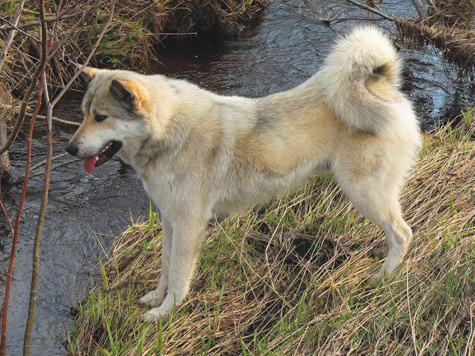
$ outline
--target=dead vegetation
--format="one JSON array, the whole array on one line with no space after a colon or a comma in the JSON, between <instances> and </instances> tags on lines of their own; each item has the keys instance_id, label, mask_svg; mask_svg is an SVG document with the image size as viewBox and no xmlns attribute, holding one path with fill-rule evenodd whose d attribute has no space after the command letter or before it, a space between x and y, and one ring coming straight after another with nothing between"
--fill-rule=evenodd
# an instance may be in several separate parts
<instances>
[{"instance_id":1,"label":"dead vegetation","mask_svg":"<svg viewBox=\"0 0 475 356\"><path fill-rule=\"evenodd\" d=\"M117 1L114 16L110 27L95 54L92 64L104 67L126 67L143 71L149 69L156 61L156 53L163 48L163 42L171 37L180 38L211 33L229 35L238 34L243 28L265 6L265 0L168 0L164 1L148 0ZM48 16L52 50L59 48L50 62L47 75L54 80L53 84L63 88L64 78L69 78L73 70L70 65L72 62L82 63L108 19L110 2L102 0L90 1L65 1L60 7L55 1L47 0L46 7L49 11ZM23 77L28 75L28 70L38 58L39 52L37 12L36 1L28 0L25 4L16 38L10 56L11 70L1 73L14 89L17 96L21 96ZM6 10L1 16L0 39L5 38L12 27L8 20L14 14L16 7L8 2Z\"/></svg>"},{"instance_id":2,"label":"dead vegetation","mask_svg":"<svg viewBox=\"0 0 475 356\"><path fill-rule=\"evenodd\" d=\"M415 20L399 19L394 19L400 37L405 40L420 45L425 45L430 44L441 51L444 59L456 64L464 71L468 71L472 72L475 67L475 1L471 0L435 0L435 7L430 7L426 16Z\"/></svg>"},{"instance_id":3,"label":"dead vegetation","mask_svg":"<svg viewBox=\"0 0 475 356\"><path fill-rule=\"evenodd\" d=\"M256 211L222 221L209 229L188 301L162 323L148 324L140 321L140 316L147 309L138 305L138 298L158 284L161 246L160 229L152 224L135 224L117 239L97 286L86 300L76 308L76 319L69 341L69 355L374 355L458 355L473 356L475 351L475 176L475 122L468 112L461 116L459 126L449 125L433 134L427 134L418 164L410 177L402 198L403 210L414 231L414 239L405 262L396 275L375 286L367 286L366 281L382 262L378 259L383 242L383 232L357 214L330 177L317 179Z\"/></svg>"}]
</instances>

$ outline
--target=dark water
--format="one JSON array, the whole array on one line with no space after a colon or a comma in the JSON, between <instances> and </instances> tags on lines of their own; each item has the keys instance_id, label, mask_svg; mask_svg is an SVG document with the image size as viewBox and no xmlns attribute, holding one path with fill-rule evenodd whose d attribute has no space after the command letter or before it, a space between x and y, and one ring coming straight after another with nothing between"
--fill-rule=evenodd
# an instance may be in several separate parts
<instances>
[{"instance_id":1,"label":"dark water","mask_svg":"<svg viewBox=\"0 0 475 356\"><path fill-rule=\"evenodd\" d=\"M70 307L83 298L87 289L98 272L98 257L104 257L115 237L126 228L132 215L135 221L139 216L147 216L149 201L132 168L123 168L116 159L104 165L95 169L93 174L86 174L79 162L53 171L48 205L42 239L38 297L32 343L32 355L65 355L64 337L71 327ZM178 78L185 78L204 87L222 94L256 97L288 89L302 82L316 71L329 51L332 41L358 23L374 23L394 34L394 27L391 22L379 20L343 1L323 1L271 0L261 22L238 38L223 40L214 39L170 46L161 56L155 72ZM468 103L473 104L474 91L467 81L456 83L457 73L449 65L443 64L432 50L413 50L401 49L405 61L404 88L414 103L424 128L429 129L439 122L439 118L458 114ZM42 187L40 177L31 180L23 216L9 312L8 355L21 355L29 294L32 246ZM57 109L53 115L72 120L81 121L80 97L72 94ZM391 15L408 18L416 16L411 1L385 0L382 8ZM10 248L6 226L2 219L0 223L0 258L1 282L5 280ZM23 172L27 141L19 140L10 152L16 176ZM55 153L62 153L75 128L56 125L54 137ZM46 139L40 134L34 143L33 154L34 163L44 160ZM12 217L19 197L20 188L13 188L8 194L4 194L4 200ZM333 19L330 25L321 19Z\"/></svg>"}]
</instances>

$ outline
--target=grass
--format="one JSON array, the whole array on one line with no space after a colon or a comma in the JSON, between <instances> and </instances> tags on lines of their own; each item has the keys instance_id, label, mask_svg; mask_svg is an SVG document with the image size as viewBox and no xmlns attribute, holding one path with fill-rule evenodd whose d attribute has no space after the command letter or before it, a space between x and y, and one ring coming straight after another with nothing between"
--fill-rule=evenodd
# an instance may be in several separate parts
<instances>
[{"instance_id":1,"label":"grass","mask_svg":"<svg viewBox=\"0 0 475 356\"><path fill-rule=\"evenodd\" d=\"M143 323L139 316L147 310L138 304L138 299L158 284L161 246L160 222L152 215L155 223L134 224L116 240L110 260L105 264L97 285L86 300L76 307L74 327L68 338L70 355L393 355L475 355L475 122L467 112L456 126L447 126L432 134L427 134L418 164L409 178L401 201L409 225L414 229L414 239L406 259L396 275L370 287L365 281L381 265L383 233L354 210L330 177L319 178L258 209L225 220L209 228L189 298L167 320L156 324Z\"/></svg>"}]
</instances>

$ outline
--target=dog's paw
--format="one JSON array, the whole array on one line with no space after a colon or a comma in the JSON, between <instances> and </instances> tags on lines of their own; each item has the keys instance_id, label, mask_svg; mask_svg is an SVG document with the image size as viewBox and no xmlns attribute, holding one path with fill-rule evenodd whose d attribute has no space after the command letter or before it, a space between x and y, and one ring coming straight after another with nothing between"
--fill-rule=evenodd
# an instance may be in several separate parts
<instances>
[{"instance_id":1,"label":"dog's paw","mask_svg":"<svg viewBox=\"0 0 475 356\"><path fill-rule=\"evenodd\" d=\"M139 299L139 303L145 305L147 305L153 307L159 306L163 301L165 299L166 293L165 291L155 290L153 290L145 295Z\"/></svg>"},{"instance_id":2,"label":"dog's paw","mask_svg":"<svg viewBox=\"0 0 475 356\"><path fill-rule=\"evenodd\" d=\"M375 287L376 286L382 281L382 277L380 277L377 275L373 275L373 276L369 278L366 282L367 285L371 287Z\"/></svg>"},{"instance_id":3,"label":"dog's paw","mask_svg":"<svg viewBox=\"0 0 475 356\"><path fill-rule=\"evenodd\" d=\"M143 320L150 322L154 322L160 319L167 320L168 316L176 306L181 304L181 300L178 301L176 305L175 300L175 295L169 294L164 300L160 307L152 309L143 315Z\"/></svg>"},{"instance_id":4,"label":"dog's paw","mask_svg":"<svg viewBox=\"0 0 475 356\"><path fill-rule=\"evenodd\" d=\"M169 311L166 311L161 308L154 308L142 315L142 319L147 322L156 322L160 319L162 319L162 321L166 321L168 317Z\"/></svg>"},{"instance_id":5,"label":"dog's paw","mask_svg":"<svg viewBox=\"0 0 475 356\"><path fill-rule=\"evenodd\" d=\"M371 286L376 286L380 284L384 280L386 276L391 275L383 268L381 268L377 273L372 276L367 280L367 284Z\"/></svg>"}]
</instances>

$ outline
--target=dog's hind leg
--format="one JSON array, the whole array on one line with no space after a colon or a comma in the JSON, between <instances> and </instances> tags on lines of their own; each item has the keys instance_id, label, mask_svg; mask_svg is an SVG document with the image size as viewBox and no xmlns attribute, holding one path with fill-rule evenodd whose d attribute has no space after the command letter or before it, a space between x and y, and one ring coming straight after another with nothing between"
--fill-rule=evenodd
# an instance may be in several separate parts
<instances>
[{"instance_id":1,"label":"dog's hind leg","mask_svg":"<svg viewBox=\"0 0 475 356\"><path fill-rule=\"evenodd\" d=\"M139 299L139 303L150 306L155 307L160 305L163 301L166 295L168 283L168 279L170 259L172 247L172 238L173 230L171 225L169 221L165 216L161 216L162 228L162 251L161 270L161 274L159 284L155 290L151 291Z\"/></svg>"},{"instance_id":2,"label":"dog's hind leg","mask_svg":"<svg viewBox=\"0 0 475 356\"><path fill-rule=\"evenodd\" d=\"M372 281L382 279L385 273L392 273L402 261L407 251L413 235L412 231L405 221L402 218L400 213L396 216L390 216L390 222L388 223L386 228L384 228L389 247L389 251L386 260L381 268L371 279Z\"/></svg>"},{"instance_id":3,"label":"dog's hind leg","mask_svg":"<svg viewBox=\"0 0 475 356\"><path fill-rule=\"evenodd\" d=\"M167 293L160 307L149 310L144 316L145 321L155 321L158 317L163 317L169 314L175 306L179 306L183 301L189 291L191 279L198 259L201 242L202 237L207 226L208 219L192 219L178 223L173 224L173 235L170 259L168 277Z\"/></svg>"},{"instance_id":4,"label":"dog's hind leg","mask_svg":"<svg viewBox=\"0 0 475 356\"><path fill-rule=\"evenodd\" d=\"M384 230L389 248L388 256L381 268L372 278L372 280L382 279L386 273L391 274L402 261L406 253L412 238L412 231L402 218L400 205L398 201L400 188L395 179L386 175L380 176L376 174L364 177L358 180L354 179L354 176L347 179L348 175L343 172L335 171L335 175L340 185L357 210L372 222L380 227Z\"/></svg>"}]
</instances>

